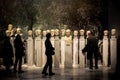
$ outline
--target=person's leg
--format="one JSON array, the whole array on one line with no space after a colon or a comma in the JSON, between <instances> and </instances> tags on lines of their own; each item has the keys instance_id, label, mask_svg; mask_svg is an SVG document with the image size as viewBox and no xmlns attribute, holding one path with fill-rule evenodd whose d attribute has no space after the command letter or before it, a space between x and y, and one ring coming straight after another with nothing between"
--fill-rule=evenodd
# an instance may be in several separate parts
<instances>
[{"instance_id":1,"label":"person's leg","mask_svg":"<svg viewBox=\"0 0 120 80\"><path fill-rule=\"evenodd\" d=\"M93 62L92 53L90 56L90 67L88 68L93 69Z\"/></svg>"},{"instance_id":2,"label":"person's leg","mask_svg":"<svg viewBox=\"0 0 120 80\"><path fill-rule=\"evenodd\" d=\"M17 67L18 59L19 58L15 57L15 61L14 68L14 72L17 72L16 67Z\"/></svg>"},{"instance_id":3,"label":"person's leg","mask_svg":"<svg viewBox=\"0 0 120 80\"><path fill-rule=\"evenodd\" d=\"M20 73L22 70L22 57L19 57L19 66L18 69Z\"/></svg>"},{"instance_id":4,"label":"person's leg","mask_svg":"<svg viewBox=\"0 0 120 80\"><path fill-rule=\"evenodd\" d=\"M95 69L98 69L98 57L97 53L94 54L95 58Z\"/></svg>"},{"instance_id":5,"label":"person's leg","mask_svg":"<svg viewBox=\"0 0 120 80\"><path fill-rule=\"evenodd\" d=\"M42 74L46 74L47 69L49 64L49 58L47 56L47 60L42 72Z\"/></svg>"},{"instance_id":6,"label":"person's leg","mask_svg":"<svg viewBox=\"0 0 120 80\"><path fill-rule=\"evenodd\" d=\"M50 56L49 61L49 75L55 75L55 73L53 73L52 69L52 65L53 61L52 60L52 56Z\"/></svg>"}]
</instances>

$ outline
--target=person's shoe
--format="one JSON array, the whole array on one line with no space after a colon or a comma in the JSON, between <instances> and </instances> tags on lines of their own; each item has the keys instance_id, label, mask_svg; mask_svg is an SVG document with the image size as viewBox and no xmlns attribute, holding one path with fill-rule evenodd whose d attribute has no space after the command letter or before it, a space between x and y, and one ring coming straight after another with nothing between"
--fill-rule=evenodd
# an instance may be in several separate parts
<instances>
[{"instance_id":1,"label":"person's shoe","mask_svg":"<svg viewBox=\"0 0 120 80\"><path fill-rule=\"evenodd\" d=\"M53 73L49 73L50 76L55 75L55 73L51 72Z\"/></svg>"},{"instance_id":2,"label":"person's shoe","mask_svg":"<svg viewBox=\"0 0 120 80\"><path fill-rule=\"evenodd\" d=\"M18 73L23 73L25 71L18 71Z\"/></svg>"},{"instance_id":3,"label":"person's shoe","mask_svg":"<svg viewBox=\"0 0 120 80\"><path fill-rule=\"evenodd\" d=\"M44 72L41 73L44 75L48 75L48 73Z\"/></svg>"}]
</instances>

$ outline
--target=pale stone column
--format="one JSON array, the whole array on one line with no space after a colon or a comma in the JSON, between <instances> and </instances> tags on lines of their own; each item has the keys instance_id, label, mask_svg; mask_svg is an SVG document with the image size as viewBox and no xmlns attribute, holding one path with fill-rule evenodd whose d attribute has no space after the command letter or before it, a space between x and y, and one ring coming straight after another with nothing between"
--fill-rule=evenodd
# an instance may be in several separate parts
<instances>
[{"instance_id":1,"label":"pale stone column","mask_svg":"<svg viewBox=\"0 0 120 80\"><path fill-rule=\"evenodd\" d=\"M103 44L103 64L106 68L108 65L108 45L109 47L108 36L107 38L108 34L108 30L106 30L104 31Z\"/></svg>"},{"instance_id":2,"label":"pale stone column","mask_svg":"<svg viewBox=\"0 0 120 80\"><path fill-rule=\"evenodd\" d=\"M86 32L82 29L81 28L80 32L79 45L79 64L81 68L85 68L85 55L83 55L82 50L85 46L85 41L84 32Z\"/></svg>"},{"instance_id":3,"label":"pale stone column","mask_svg":"<svg viewBox=\"0 0 120 80\"><path fill-rule=\"evenodd\" d=\"M78 31L76 29L74 32L73 45L73 66L72 64L73 68L78 68Z\"/></svg>"},{"instance_id":4,"label":"pale stone column","mask_svg":"<svg viewBox=\"0 0 120 80\"><path fill-rule=\"evenodd\" d=\"M63 68L64 68L65 64L65 29L62 29L61 32L61 46L60 44L61 50L61 55L60 62L61 60L60 64L60 67Z\"/></svg>"},{"instance_id":5,"label":"pale stone column","mask_svg":"<svg viewBox=\"0 0 120 80\"><path fill-rule=\"evenodd\" d=\"M41 34L41 30L38 29L34 32L36 33L35 44L35 56L36 66L38 67L42 67L42 45Z\"/></svg>"},{"instance_id":6,"label":"pale stone column","mask_svg":"<svg viewBox=\"0 0 120 80\"><path fill-rule=\"evenodd\" d=\"M73 62L72 57L72 38L70 29L68 29L66 30L65 43L65 67L68 68L72 68L72 60Z\"/></svg>"},{"instance_id":7,"label":"pale stone column","mask_svg":"<svg viewBox=\"0 0 120 80\"><path fill-rule=\"evenodd\" d=\"M45 53L45 49L46 51L45 45L46 35L46 31L44 29L43 33L42 44L42 65L43 63L42 67L44 67L44 65L45 65L47 60L45 59L47 59Z\"/></svg>"},{"instance_id":8,"label":"pale stone column","mask_svg":"<svg viewBox=\"0 0 120 80\"><path fill-rule=\"evenodd\" d=\"M117 44L116 33L116 29L112 29L111 32L110 46L111 60L111 69L115 70L117 61L116 62L117 58Z\"/></svg>"},{"instance_id":9,"label":"pale stone column","mask_svg":"<svg viewBox=\"0 0 120 80\"><path fill-rule=\"evenodd\" d=\"M55 29L55 41L54 45L55 49L55 54L54 58L55 68L59 68L60 66L60 43L59 34L59 30L57 29Z\"/></svg>"},{"instance_id":10,"label":"pale stone column","mask_svg":"<svg viewBox=\"0 0 120 80\"><path fill-rule=\"evenodd\" d=\"M51 35L51 39L50 40L53 47L55 46L54 42L55 43L54 33L54 29L51 29L50 31ZM54 57L55 55L52 56L53 60L53 64L52 64L54 68L55 64L54 61ZM49 34L49 31L48 32ZM56 49L56 48L55 47L55 49ZM55 54L56 54L56 53L55 52Z\"/></svg>"},{"instance_id":11,"label":"pale stone column","mask_svg":"<svg viewBox=\"0 0 120 80\"><path fill-rule=\"evenodd\" d=\"M32 30L29 30L28 33L27 46L27 65L29 66L33 66L34 65L33 60L33 42L32 33L33 35Z\"/></svg>"}]
</instances>

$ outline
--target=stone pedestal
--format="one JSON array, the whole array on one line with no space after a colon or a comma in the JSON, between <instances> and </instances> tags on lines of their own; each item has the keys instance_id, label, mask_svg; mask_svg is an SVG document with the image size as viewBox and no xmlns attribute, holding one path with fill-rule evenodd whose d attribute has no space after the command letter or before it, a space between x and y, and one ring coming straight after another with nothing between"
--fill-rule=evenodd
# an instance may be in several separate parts
<instances>
[{"instance_id":1,"label":"stone pedestal","mask_svg":"<svg viewBox=\"0 0 120 80\"><path fill-rule=\"evenodd\" d=\"M42 42L40 37L36 37L35 40L35 58L36 66L38 67L42 67L42 44L41 46Z\"/></svg>"},{"instance_id":2,"label":"stone pedestal","mask_svg":"<svg viewBox=\"0 0 120 80\"><path fill-rule=\"evenodd\" d=\"M34 65L33 62L33 41L32 37L28 37L27 42L27 62L28 66L33 66Z\"/></svg>"},{"instance_id":3,"label":"stone pedestal","mask_svg":"<svg viewBox=\"0 0 120 80\"><path fill-rule=\"evenodd\" d=\"M14 37L11 37L10 40L11 46L12 44L13 52L13 63L15 63L15 52L14 41Z\"/></svg>"},{"instance_id":4,"label":"stone pedestal","mask_svg":"<svg viewBox=\"0 0 120 80\"><path fill-rule=\"evenodd\" d=\"M53 47L54 47L54 44L55 40L53 36L52 36L50 40ZM53 64L52 64L54 68L54 55L52 56L53 60ZM56 48L55 47L55 49L56 49ZM56 53L55 52L55 54L56 54Z\"/></svg>"},{"instance_id":5,"label":"stone pedestal","mask_svg":"<svg viewBox=\"0 0 120 80\"><path fill-rule=\"evenodd\" d=\"M46 59L45 50L46 50L45 47L45 43L46 37L43 37L42 42L42 66L43 68L46 63L47 57Z\"/></svg>"},{"instance_id":6,"label":"stone pedestal","mask_svg":"<svg viewBox=\"0 0 120 80\"><path fill-rule=\"evenodd\" d=\"M64 68L65 62L65 41L64 37L61 37L61 47L60 45L61 49L61 56L60 61L61 59L60 63L61 61L60 66L62 68Z\"/></svg>"},{"instance_id":7,"label":"stone pedestal","mask_svg":"<svg viewBox=\"0 0 120 80\"><path fill-rule=\"evenodd\" d=\"M54 64L55 68L59 68L60 62L60 41L59 36L55 36L55 44L54 42L55 49L54 62Z\"/></svg>"},{"instance_id":8,"label":"stone pedestal","mask_svg":"<svg viewBox=\"0 0 120 80\"><path fill-rule=\"evenodd\" d=\"M111 36L110 43L110 47L111 59L111 67L114 71L116 67L117 54L117 40L115 36Z\"/></svg>"},{"instance_id":9,"label":"stone pedestal","mask_svg":"<svg viewBox=\"0 0 120 80\"><path fill-rule=\"evenodd\" d=\"M103 41L103 64L106 68L108 65L108 44L109 46L108 41L108 37L106 36L104 36Z\"/></svg>"},{"instance_id":10,"label":"stone pedestal","mask_svg":"<svg viewBox=\"0 0 120 80\"><path fill-rule=\"evenodd\" d=\"M82 50L85 46L85 40L84 36L81 36L79 40L79 64L81 68L85 68L85 55L83 55Z\"/></svg>"},{"instance_id":11,"label":"stone pedestal","mask_svg":"<svg viewBox=\"0 0 120 80\"><path fill-rule=\"evenodd\" d=\"M78 66L78 38L76 37L74 37L73 42L73 68L77 68Z\"/></svg>"}]
</instances>

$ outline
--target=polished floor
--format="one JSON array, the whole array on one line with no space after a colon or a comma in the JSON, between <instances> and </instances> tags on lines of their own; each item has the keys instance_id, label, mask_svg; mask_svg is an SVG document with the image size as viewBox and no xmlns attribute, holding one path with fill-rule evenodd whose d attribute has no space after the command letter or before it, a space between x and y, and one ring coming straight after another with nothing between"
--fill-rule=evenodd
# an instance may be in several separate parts
<instances>
[{"instance_id":1,"label":"polished floor","mask_svg":"<svg viewBox=\"0 0 120 80\"><path fill-rule=\"evenodd\" d=\"M5 70L0 70L0 80L120 80L120 79L117 79L113 78L113 71L108 68L99 67L99 69L97 70L92 70L92 71L87 68L83 69L78 68L80 69L75 68L77 69L68 68L70 69L54 69L52 70L56 73L55 74L54 76L45 76L41 74L42 69L34 67L28 67L30 68L26 67L23 67L23 69L25 72L21 74L15 73L10 73L10 74L3 71Z\"/></svg>"}]
</instances>

